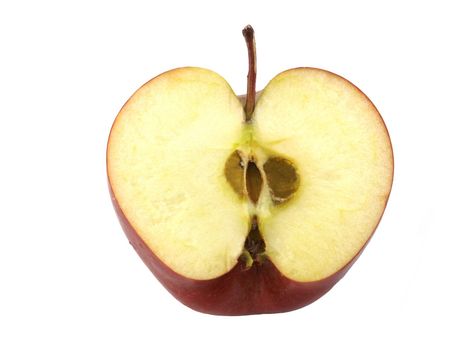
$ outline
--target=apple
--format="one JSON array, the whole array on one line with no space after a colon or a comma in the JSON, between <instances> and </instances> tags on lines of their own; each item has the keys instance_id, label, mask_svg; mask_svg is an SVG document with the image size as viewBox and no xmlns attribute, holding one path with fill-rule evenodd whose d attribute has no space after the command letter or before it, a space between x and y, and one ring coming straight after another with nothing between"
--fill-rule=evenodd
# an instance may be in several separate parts
<instances>
[{"instance_id":1,"label":"apple","mask_svg":"<svg viewBox=\"0 0 467 350\"><path fill-rule=\"evenodd\" d=\"M237 315L284 312L300 308L320 298L342 278L364 249L381 219L391 190L393 175L393 152L387 129L377 109L363 92L347 80L331 72L314 68L297 68L284 71L272 79L258 96L255 90L256 76L256 55L253 29L248 25L243 31L249 54L249 68L246 97L239 99L221 76L207 69L187 67L170 70L152 79L136 91L121 109L112 126L107 147L107 174L112 201L123 229L133 247L152 272L174 297L191 308L206 313L220 315Z\"/></svg>"}]
</instances>

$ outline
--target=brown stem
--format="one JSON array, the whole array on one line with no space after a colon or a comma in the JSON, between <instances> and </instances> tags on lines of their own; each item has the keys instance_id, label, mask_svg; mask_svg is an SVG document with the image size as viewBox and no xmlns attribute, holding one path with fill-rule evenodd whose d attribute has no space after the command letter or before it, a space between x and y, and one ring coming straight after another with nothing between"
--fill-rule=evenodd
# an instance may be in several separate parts
<instances>
[{"instance_id":1,"label":"brown stem","mask_svg":"<svg viewBox=\"0 0 467 350\"><path fill-rule=\"evenodd\" d=\"M247 81L247 91L245 107L246 118L246 122L249 122L255 107L256 87L256 50L255 43L254 32L253 28L249 25L247 25L242 32L246 42L248 51L249 68L248 72Z\"/></svg>"}]
</instances>

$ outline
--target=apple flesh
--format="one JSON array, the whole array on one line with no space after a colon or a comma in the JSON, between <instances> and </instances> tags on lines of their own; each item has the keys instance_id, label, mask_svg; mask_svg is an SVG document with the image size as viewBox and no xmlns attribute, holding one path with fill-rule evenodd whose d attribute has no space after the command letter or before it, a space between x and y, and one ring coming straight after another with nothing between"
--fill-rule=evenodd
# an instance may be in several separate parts
<instances>
[{"instance_id":1,"label":"apple flesh","mask_svg":"<svg viewBox=\"0 0 467 350\"><path fill-rule=\"evenodd\" d=\"M376 108L362 92L347 80L327 71L309 68L297 68L280 73L263 90L250 117L246 116L242 103L222 77L207 69L186 67L164 73L145 84L129 99L116 118L109 137L107 153L107 170L112 200L122 226L130 242L151 271L176 298L189 307L202 312L221 315L238 315L289 311L309 304L327 292L347 271L364 249L381 218L390 192L393 174L392 148L387 130Z\"/></svg>"}]
</instances>

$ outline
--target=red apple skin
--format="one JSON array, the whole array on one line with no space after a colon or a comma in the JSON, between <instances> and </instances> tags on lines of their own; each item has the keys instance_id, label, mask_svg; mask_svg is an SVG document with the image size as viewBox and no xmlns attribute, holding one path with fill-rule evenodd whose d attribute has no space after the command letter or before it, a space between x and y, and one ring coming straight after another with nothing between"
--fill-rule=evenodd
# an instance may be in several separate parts
<instances>
[{"instance_id":1,"label":"red apple skin","mask_svg":"<svg viewBox=\"0 0 467 350\"><path fill-rule=\"evenodd\" d=\"M217 278L209 280L196 280L185 277L173 271L155 255L141 238L124 215L114 195L109 181L109 188L113 204L121 225L130 243L143 261L154 275L173 296L185 305L199 312L216 315L242 315L287 312L303 307L315 301L331 289L345 274L361 254L369 240L365 244L352 260L334 274L322 280L311 282L297 282L289 279L280 273L278 269L268 260L261 264L256 263L249 269L245 270L240 262L229 272Z\"/></svg>"}]
</instances>

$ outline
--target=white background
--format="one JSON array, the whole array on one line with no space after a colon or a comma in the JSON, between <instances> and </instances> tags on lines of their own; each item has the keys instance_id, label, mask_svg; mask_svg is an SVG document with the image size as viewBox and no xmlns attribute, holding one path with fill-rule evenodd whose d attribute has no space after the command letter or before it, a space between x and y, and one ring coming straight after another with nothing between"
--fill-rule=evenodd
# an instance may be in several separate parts
<instances>
[{"instance_id":1,"label":"white background","mask_svg":"<svg viewBox=\"0 0 467 350\"><path fill-rule=\"evenodd\" d=\"M0 219L0 349L273 349L278 348L343 349L466 349L467 189L467 95L466 12L458 1L427 2L315 1L215 1L79 2L73 3L44 1L4 1L0 6ZM331 70L351 80L371 98L385 119L393 141L396 164L394 186L384 218L364 254L340 283L329 293L310 306L291 313L242 317L217 317L194 312L173 299L154 278L129 245L116 219L108 194L105 169L105 147L110 126L123 103L142 83L170 68L189 65L207 67L224 76L238 94L245 93L247 57L241 30L249 22L256 29L259 89L279 72L297 66L314 66Z\"/></svg>"}]
</instances>

